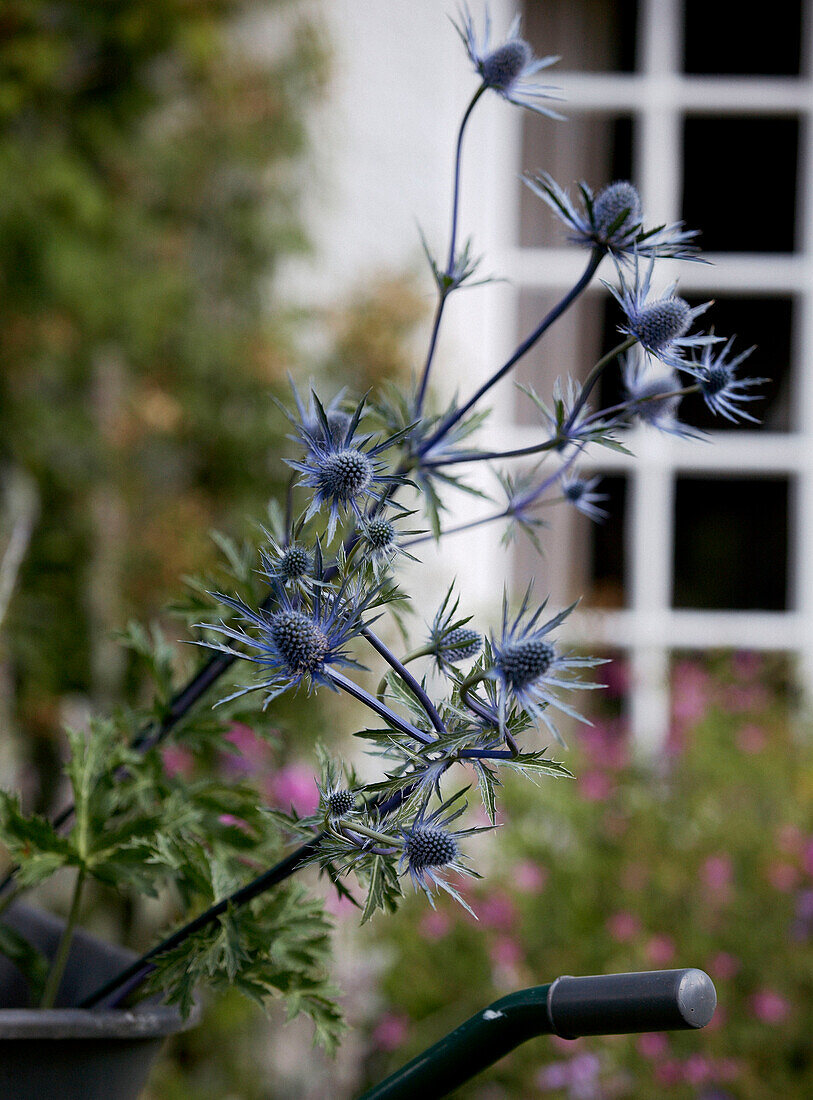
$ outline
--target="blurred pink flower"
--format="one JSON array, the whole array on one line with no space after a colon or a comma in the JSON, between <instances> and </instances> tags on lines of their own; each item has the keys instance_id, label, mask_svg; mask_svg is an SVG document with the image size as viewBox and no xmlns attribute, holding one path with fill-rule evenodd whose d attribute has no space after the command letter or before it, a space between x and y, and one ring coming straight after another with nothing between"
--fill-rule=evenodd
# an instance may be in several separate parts
<instances>
[{"instance_id":1,"label":"blurred pink flower","mask_svg":"<svg viewBox=\"0 0 813 1100\"><path fill-rule=\"evenodd\" d=\"M325 899L325 908L330 914L339 918L343 918L350 917L353 913L357 916L360 911L348 897L339 894L332 888Z\"/></svg>"},{"instance_id":2,"label":"blurred pink flower","mask_svg":"<svg viewBox=\"0 0 813 1100\"><path fill-rule=\"evenodd\" d=\"M319 797L314 777L309 767L301 763L296 762L285 766L269 778L266 787L269 799L282 809L287 810L291 806L301 815L307 815L315 811L319 803Z\"/></svg>"},{"instance_id":3,"label":"blurred pink flower","mask_svg":"<svg viewBox=\"0 0 813 1100\"><path fill-rule=\"evenodd\" d=\"M669 1042L667 1037L664 1033L656 1032L640 1034L636 1043L639 1054L643 1057L649 1060L661 1060L665 1055L669 1049Z\"/></svg>"},{"instance_id":4,"label":"blurred pink flower","mask_svg":"<svg viewBox=\"0 0 813 1100\"><path fill-rule=\"evenodd\" d=\"M724 951L720 951L713 956L708 965L711 976L723 981L732 979L739 971L741 967L741 961L736 956Z\"/></svg>"},{"instance_id":5,"label":"blurred pink flower","mask_svg":"<svg viewBox=\"0 0 813 1100\"><path fill-rule=\"evenodd\" d=\"M786 893L790 892L797 884L799 877L799 871L794 865L786 862L773 863L767 868L766 876L771 885L778 891Z\"/></svg>"},{"instance_id":6,"label":"blurred pink flower","mask_svg":"<svg viewBox=\"0 0 813 1100\"><path fill-rule=\"evenodd\" d=\"M718 1004L710 1021L706 1026L706 1030L712 1032L718 1030L724 1026L727 1020L727 1013L725 1008Z\"/></svg>"},{"instance_id":7,"label":"blurred pink flower","mask_svg":"<svg viewBox=\"0 0 813 1100\"><path fill-rule=\"evenodd\" d=\"M684 1079L688 1084L697 1085L701 1084L709 1080L712 1074L712 1063L700 1053L693 1053L684 1061L683 1068L683 1075Z\"/></svg>"},{"instance_id":8,"label":"blurred pink flower","mask_svg":"<svg viewBox=\"0 0 813 1100\"><path fill-rule=\"evenodd\" d=\"M803 850L802 857L803 866L808 875L813 876L813 837L806 842Z\"/></svg>"},{"instance_id":9,"label":"blurred pink flower","mask_svg":"<svg viewBox=\"0 0 813 1100\"><path fill-rule=\"evenodd\" d=\"M577 786L583 798L591 802L605 801L609 796L613 788L612 780L606 773L596 770L589 770L577 778Z\"/></svg>"},{"instance_id":10,"label":"blurred pink flower","mask_svg":"<svg viewBox=\"0 0 813 1100\"><path fill-rule=\"evenodd\" d=\"M735 711L752 713L764 710L769 703L769 696L766 688L758 683L748 685L726 685L722 693L722 704L730 710Z\"/></svg>"},{"instance_id":11,"label":"blurred pink flower","mask_svg":"<svg viewBox=\"0 0 813 1100\"><path fill-rule=\"evenodd\" d=\"M734 1080L742 1074L743 1064L740 1060L733 1058L723 1058L715 1061L715 1074L718 1080L727 1082Z\"/></svg>"},{"instance_id":12,"label":"blurred pink flower","mask_svg":"<svg viewBox=\"0 0 813 1100\"><path fill-rule=\"evenodd\" d=\"M249 828L245 820L229 813L224 813L219 815L219 823L225 826L232 826L240 829L244 831L249 831Z\"/></svg>"},{"instance_id":13,"label":"blurred pink flower","mask_svg":"<svg viewBox=\"0 0 813 1100\"><path fill-rule=\"evenodd\" d=\"M188 749L175 745L170 745L162 750L162 760L168 776L188 778L194 769L194 756Z\"/></svg>"},{"instance_id":14,"label":"blurred pink flower","mask_svg":"<svg viewBox=\"0 0 813 1100\"><path fill-rule=\"evenodd\" d=\"M742 752L754 755L763 751L767 744L767 738L764 730L756 724L750 723L743 726L739 731L737 735L737 745Z\"/></svg>"},{"instance_id":15,"label":"blurred pink flower","mask_svg":"<svg viewBox=\"0 0 813 1100\"><path fill-rule=\"evenodd\" d=\"M409 1031L409 1020L405 1015L389 1011L384 1013L379 1020L371 1036L372 1041L376 1048L385 1051L395 1050L404 1043Z\"/></svg>"},{"instance_id":16,"label":"blurred pink flower","mask_svg":"<svg viewBox=\"0 0 813 1100\"><path fill-rule=\"evenodd\" d=\"M675 719L685 723L695 723L703 717L708 707L710 688L710 677L706 670L696 663L689 661L680 661L674 667L672 677L672 713Z\"/></svg>"},{"instance_id":17,"label":"blurred pink flower","mask_svg":"<svg viewBox=\"0 0 813 1100\"><path fill-rule=\"evenodd\" d=\"M796 826L792 824L784 824L775 831L775 835L776 843L780 850L788 854L798 855L803 850L804 844L804 833Z\"/></svg>"},{"instance_id":18,"label":"blurred pink flower","mask_svg":"<svg viewBox=\"0 0 813 1100\"><path fill-rule=\"evenodd\" d=\"M422 935L431 940L439 940L446 936L452 925L451 919L445 911L429 909L422 917L419 924L419 929Z\"/></svg>"},{"instance_id":19,"label":"blurred pink flower","mask_svg":"<svg viewBox=\"0 0 813 1100\"><path fill-rule=\"evenodd\" d=\"M628 762L628 746L624 729L618 719L609 719L598 722L580 732L580 744L586 752L591 762L597 766L615 769L623 767Z\"/></svg>"},{"instance_id":20,"label":"blurred pink flower","mask_svg":"<svg viewBox=\"0 0 813 1100\"><path fill-rule=\"evenodd\" d=\"M655 968L663 968L674 959L676 947L673 939L666 935L656 934L646 943L645 952L648 960Z\"/></svg>"},{"instance_id":21,"label":"blurred pink flower","mask_svg":"<svg viewBox=\"0 0 813 1100\"><path fill-rule=\"evenodd\" d=\"M637 916L629 912L623 911L614 914L607 919L606 926L611 937L617 942L625 942L637 936L641 930L641 924Z\"/></svg>"},{"instance_id":22,"label":"blurred pink flower","mask_svg":"<svg viewBox=\"0 0 813 1100\"><path fill-rule=\"evenodd\" d=\"M233 745L238 753L224 752L222 756L222 766L226 771L234 773L254 773L266 767L271 753L268 744L255 733L253 729L244 723L234 722L230 727L224 739Z\"/></svg>"},{"instance_id":23,"label":"blurred pink flower","mask_svg":"<svg viewBox=\"0 0 813 1100\"><path fill-rule=\"evenodd\" d=\"M529 860L524 860L515 865L512 872L512 883L515 889L524 893L539 893L544 889L548 876L547 869Z\"/></svg>"},{"instance_id":24,"label":"blurred pink flower","mask_svg":"<svg viewBox=\"0 0 813 1100\"><path fill-rule=\"evenodd\" d=\"M654 1068L654 1077L658 1083L667 1086L671 1086L681 1083L683 1079L683 1068L680 1062L675 1059L667 1059L657 1064Z\"/></svg>"},{"instance_id":25,"label":"blurred pink flower","mask_svg":"<svg viewBox=\"0 0 813 1100\"><path fill-rule=\"evenodd\" d=\"M730 859L725 853L708 857L703 865L701 873L704 882L708 889L719 895L726 895L730 889L733 879L733 867Z\"/></svg>"},{"instance_id":26,"label":"blurred pink flower","mask_svg":"<svg viewBox=\"0 0 813 1100\"><path fill-rule=\"evenodd\" d=\"M791 1006L787 1000L774 990L767 988L763 988L753 995L750 1000L752 1012L762 1023L769 1024L781 1023L789 1015Z\"/></svg>"},{"instance_id":27,"label":"blurred pink flower","mask_svg":"<svg viewBox=\"0 0 813 1100\"><path fill-rule=\"evenodd\" d=\"M509 936L504 935L498 937L491 946L489 953L492 964L498 967L516 967L523 959L521 947L517 940Z\"/></svg>"},{"instance_id":28,"label":"blurred pink flower","mask_svg":"<svg viewBox=\"0 0 813 1100\"><path fill-rule=\"evenodd\" d=\"M481 903L478 912L478 916L483 926L508 931L516 921L516 910L509 896L500 890L487 895Z\"/></svg>"},{"instance_id":29,"label":"blurred pink flower","mask_svg":"<svg viewBox=\"0 0 813 1100\"><path fill-rule=\"evenodd\" d=\"M628 661L618 658L614 658L601 668L600 679L605 685L605 696L611 698L619 698L627 695L630 688L630 667Z\"/></svg>"},{"instance_id":30,"label":"blurred pink flower","mask_svg":"<svg viewBox=\"0 0 813 1100\"><path fill-rule=\"evenodd\" d=\"M757 677L761 673L764 663L763 655L757 651L749 650L741 650L733 653L731 660L734 673L742 679L752 679Z\"/></svg>"}]
</instances>

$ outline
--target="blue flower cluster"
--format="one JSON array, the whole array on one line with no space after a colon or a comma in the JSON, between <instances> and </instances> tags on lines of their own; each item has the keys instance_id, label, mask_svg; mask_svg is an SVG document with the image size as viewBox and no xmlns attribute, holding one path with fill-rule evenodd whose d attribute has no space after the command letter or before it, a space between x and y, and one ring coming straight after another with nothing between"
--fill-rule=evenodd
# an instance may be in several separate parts
<instances>
[{"instance_id":1,"label":"blue flower cluster","mask_svg":"<svg viewBox=\"0 0 813 1100\"><path fill-rule=\"evenodd\" d=\"M571 242L590 251L583 276L465 401L438 413L424 407L446 301L475 271L469 244L456 248L463 139L468 119L481 96L491 90L513 104L555 120L554 90L537 79L557 58L535 58L515 19L503 41L495 40L488 11L481 35L465 3L455 24L479 80L458 132L448 261L444 268L428 255L438 296L428 352L414 392L390 391L375 401L350 404L342 392L325 406L313 393L305 403L294 388L295 411L288 413L297 454L286 460L293 472L286 513L267 534L259 567L269 592L259 607L242 595L214 594L237 618L205 626L199 644L243 658L255 674L227 698L262 691L264 707L286 691L324 686L350 694L376 715L377 726L359 733L388 765L384 779L362 790L333 759L324 765L318 813L289 823L297 836L319 836L311 855L336 880L353 871L368 892L364 914L396 904L402 875L430 897L440 888L466 904L447 879L449 872L472 874L459 845L473 831L450 827L465 810L462 792L444 800L445 777L456 767L472 767L492 823L500 767L562 775L564 767L524 740L538 726L564 744L554 716L584 722L570 696L599 686L583 673L602 662L566 647L559 633L575 604L546 617L547 599L533 607L530 587L514 613L504 597L501 627L489 633L474 627L449 589L420 644L400 656L371 627L388 609L406 638L405 596L396 579L397 566L426 540L449 538L488 523L504 523L508 536L520 528L536 540L544 507L561 500L595 522L607 516L598 479L577 472L595 446L626 450L626 428L635 422L687 438L695 434L678 420L679 403L687 393L699 393L713 412L731 420L754 420L747 408L761 379L736 376L752 348L732 357L733 341L694 329L711 303L691 307L672 284L655 292L653 278L659 259L699 260L695 232L678 223L647 228L642 197L631 181L612 181L596 193L580 183L578 203L544 171L524 180L566 225ZM604 283L620 308L619 343L589 369L560 377L546 399L523 387L540 416L540 438L526 447L498 451L478 449L469 442L485 417L481 402L577 300L608 256L615 267L616 281ZM445 524L447 491L458 490L485 495L465 482L470 463L485 464L496 473L504 499L487 513L456 525ZM363 646L383 661L384 672L374 693L341 670L362 670L356 651ZM623 399L608 408L595 405L599 381L607 371L617 371ZM420 509L429 531L403 528ZM427 661L420 677L410 666Z\"/></svg>"}]
</instances>

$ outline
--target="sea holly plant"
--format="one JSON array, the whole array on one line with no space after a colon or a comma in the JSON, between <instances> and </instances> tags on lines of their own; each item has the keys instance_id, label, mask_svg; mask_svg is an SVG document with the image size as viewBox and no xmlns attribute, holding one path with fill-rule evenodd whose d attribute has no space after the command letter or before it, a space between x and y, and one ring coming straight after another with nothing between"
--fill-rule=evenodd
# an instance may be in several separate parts
<instances>
[{"instance_id":1,"label":"sea holly plant","mask_svg":"<svg viewBox=\"0 0 813 1100\"><path fill-rule=\"evenodd\" d=\"M329 922L305 868L315 867L325 885L358 906L361 921L396 909L408 888L422 893L431 906L441 891L468 909L466 880L477 875L478 835L496 826L501 777L511 770L538 781L568 776L559 721L584 722L577 699L597 686L590 670L602 661L571 650L561 633L576 604L529 588L518 601L505 594L500 623L480 623L451 588L435 609L415 605L399 574L403 559L421 559L421 546L491 524L538 539L556 502L601 522L599 479L580 474L580 464L595 446L628 451L629 426L641 422L656 430L689 435L677 416L683 396L700 392L711 410L731 419L748 418L754 380L735 377L748 352L732 355L733 341L695 329L707 306L693 307L657 278L660 258L697 260L696 234L679 224L648 228L641 196L630 181L613 181L596 191L579 183L579 204L544 172L526 181L565 223L572 241L590 252L582 277L472 392L444 409L433 408L430 383L444 310L452 294L470 285L478 266L470 241L457 247L465 128L479 100L492 92L555 123L559 114L545 105L556 93L537 79L555 58L535 59L516 21L503 41L495 40L487 13L481 32L465 4L455 22L478 79L456 136L448 254L443 266L425 241L437 297L427 351L412 388L356 397L292 393L288 494L257 524L257 540L240 546L220 535L221 576L191 581L177 608L207 660L186 685L174 686L175 651L160 634L131 626L122 640L140 657L155 689L146 712L120 711L68 736L71 803L52 821L26 814L13 793L0 794L0 836L12 859L0 906L60 869L73 875L72 903L62 942L50 969L19 936L0 923L0 948L26 969L43 1007L53 1005L87 884L148 894L175 891L176 927L125 970L85 999L83 1007L113 1006L152 991L189 1009L198 985L234 986L262 1003L275 997L312 1017L319 1040L334 1045L342 1024L329 981ZM306 816L258 805L255 788L216 777L187 779L168 769L163 751L170 743L202 758L231 749L228 734L236 722L264 735L281 695L321 691L348 695L366 707L371 721L355 734L380 766L378 781L363 785L329 736L319 748L318 808ZM593 365L572 362L549 396L523 390L538 414L537 438L527 446L499 451L478 449L475 434L488 413L482 401L586 289L604 261L618 309L619 342ZM462 490L483 501L464 523L446 523L449 494ZM612 371L621 379L623 398L608 408L597 403L598 382ZM468 483L469 466L486 464L495 481L492 495ZM475 799L483 804L488 825L465 824Z\"/></svg>"}]
</instances>

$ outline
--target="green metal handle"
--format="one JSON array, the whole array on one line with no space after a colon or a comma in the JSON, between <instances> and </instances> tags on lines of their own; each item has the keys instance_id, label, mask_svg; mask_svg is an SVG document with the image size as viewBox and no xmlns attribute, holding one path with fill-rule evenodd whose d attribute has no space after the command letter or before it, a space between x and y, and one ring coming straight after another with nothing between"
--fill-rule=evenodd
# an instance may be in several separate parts
<instances>
[{"instance_id":1,"label":"green metal handle","mask_svg":"<svg viewBox=\"0 0 813 1100\"><path fill-rule=\"evenodd\" d=\"M370 1100L439 1100L532 1037L554 1033L568 1039L586 1035L701 1028L711 1020L716 1004L716 992L710 977L698 969L688 969L585 977L559 977L555 982L515 992L497 1001L476 1014L359 1099Z\"/></svg>"}]
</instances>

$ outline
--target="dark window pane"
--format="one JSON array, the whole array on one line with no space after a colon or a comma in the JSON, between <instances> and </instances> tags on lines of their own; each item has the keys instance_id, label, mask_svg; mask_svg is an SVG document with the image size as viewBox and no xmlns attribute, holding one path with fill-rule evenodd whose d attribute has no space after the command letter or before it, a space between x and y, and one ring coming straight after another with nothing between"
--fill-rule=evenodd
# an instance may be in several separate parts
<instances>
[{"instance_id":1,"label":"dark window pane","mask_svg":"<svg viewBox=\"0 0 813 1100\"><path fill-rule=\"evenodd\" d=\"M756 344L755 350L737 369L737 378L758 377L767 378L768 382L747 392L760 395L761 400L747 403L744 408L759 419L759 424L742 421L733 424L722 416L713 416L700 395L690 395L681 404L680 418L683 422L706 431L737 429L777 431L789 431L791 427L791 341L793 300L786 297L738 297L715 297L714 305L699 320L699 325L706 329L713 325L717 334L727 337L737 334L729 358ZM697 305L702 300L689 297L690 304Z\"/></svg>"},{"instance_id":2,"label":"dark window pane","mask_svg":"<svg viewBox=\"0 0 813 1100\"><path fill-rule=\"evenodd\" d=\"M608 512L608 516L600 525L584 519L585 527L589 524L588 533L590 545L590 570L587 589L584 594L585 606L608 608L621 608L627 606L625 555L625 538L627 490L627 479L622 476L603 477L598 490L609 498L600 505Z\"/></svg>"},{"instance_id":3,"label":"dark window pane","mask_svg":"<svg viewBox=\"0 0 813 1100\"><path fill-rule=\"evenodd\" d=\"M546 170L576 198L575 181L585 180L595 192L616 179L630 179L632 175L633 125L632 117L590 113L571 114L567 122L554 126L540 126L537 118L527 112L523 124L523 167L530 172ZM527 247L561 246L565 243L568 231L546 204L523 184L518 184L521 190L520 203L520 245Z\"/></svg>"},{"instance_id":4,"label":"dark window pane","mask_svg":"<svg viewBox=\"0 0 813 1100\"><path fill-rule=\"evenodd\" d=\"M746 610L785 610L787 606L788 479L772 478L756 479L682 477L677 480L675 504L674 603L675 608Z\"/></svg>"},{"instance_id":5,"label":"dark window pane","mask_svg":"<svg viewBox=\"0 0 813 1100\"><path fill-rule=\"evenodd\" d=\"M800 69L801 25L801 0L785 0L770 7L769 13L748 17L743 7L732 5L731 0L685 0L685 30L684 67L686 72L694 74L759 75L799 75Z\"/></svg>"},{"instance_id":6,"label":"dark window pane","mask_svg":"<svg viewBox=\"0 0 813 1100\"><path fill-rule=\"evenodd\" d=\"M532 44L539 55L558 54L562 59L560 66L570 71L632 71L635 67L638 0L525 0L523 6L522 35Z\"/></svg>"},{"instance_id":7,"label":"dark window pane","mask_svg":"<svg viewBox=\"0 0 813 1100\"><path fill-rule=\"evenodd\" d=\"M684 174L683 217L688 226L702 231L700 242L705 251L788 252L794 250L798 138L798 120L781 117L739 118L702 116L686 118L684 125Z\"/></svg>"}]
</instances>

